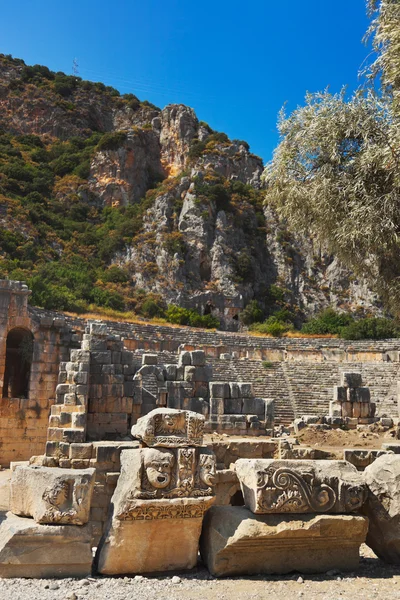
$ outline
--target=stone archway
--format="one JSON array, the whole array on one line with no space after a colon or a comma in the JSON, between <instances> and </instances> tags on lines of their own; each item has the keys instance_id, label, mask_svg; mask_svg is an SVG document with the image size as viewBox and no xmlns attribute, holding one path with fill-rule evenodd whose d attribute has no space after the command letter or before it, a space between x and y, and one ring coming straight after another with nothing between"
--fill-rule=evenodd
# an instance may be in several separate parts
<instances>
[{"instance_id":1,"label":"stone archway","mask_svg":"<svg viewBox=\"0 0 400 600\"><path fill-rule=\"evenodd\" d=\"M6 344L6 359L3 390L2 393L3 398L28 398L29 392L29 387L33 350L33 335L29 330L17 327L8 332Z\"/></svg>"}]
</instances>

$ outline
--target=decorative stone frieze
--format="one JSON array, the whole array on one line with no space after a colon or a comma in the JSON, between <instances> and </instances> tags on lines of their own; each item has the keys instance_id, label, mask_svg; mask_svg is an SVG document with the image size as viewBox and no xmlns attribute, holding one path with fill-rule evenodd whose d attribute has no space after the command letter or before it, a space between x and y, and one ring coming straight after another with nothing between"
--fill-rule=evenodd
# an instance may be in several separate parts
<instances>
[{"instance_id":1,"label":"decorative stone frieze","mask_svg":"<svg viewBox=\"0 0 400 600\"><path fill-rule=\"evenodd\" d=\"M164 408L160 408L152 411L147 415L138 419L137 423L132 428L132 435L148 446L168 447L193 446L200 446L203 442L204 418L205 417L196 412Z\"/></svg>"},{"instance_id":2,"label":"decorative stone frieze","mask_svg":"<svg viewBox=\"0 0 400 600\"><path fill-rule=\"evenodd\" d=\"M358 510L364 503L366 496L366 489L362 477L354 466L344 461L335 461L321 460L315 461L293 460L261 460L241 459L236 462L236 471L240 482L245 504L252 512L260 514L277 513L348 513Z\"/></svg>"}]
</instances>

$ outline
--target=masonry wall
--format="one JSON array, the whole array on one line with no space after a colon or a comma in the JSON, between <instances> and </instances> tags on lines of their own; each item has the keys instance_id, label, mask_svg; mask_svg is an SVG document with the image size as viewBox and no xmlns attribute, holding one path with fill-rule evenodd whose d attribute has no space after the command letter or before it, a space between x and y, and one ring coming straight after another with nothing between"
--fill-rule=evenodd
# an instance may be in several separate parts
<instances>
[{"instance_id":1,"label":"masonry wall","mask_svg":"<svg viewBox=\"0 0 400 600\"><path fill-rule=\"evenodd\" d=\"M214 369L214 380L235 381L253 381L256 395L276 399L276 413L281 422L288 423L296 416L321 412L329 402L332 385L338 384L339 372L351 365L352 371L359 367L363 374L364 384L371 387L372 398L378 404L378 414L397 416L396 385L400 375L399 349L400 340L364 341L351 342L337 339L263 338L243 334L147 324L130 324L107 321L109 332L122 337L126 348L135 352L139 360L143 351L160 353L159 363L175 363L179 349L203 349ZM85 320L28 306L29 290L20 282L0 281L0 393L3 389L7 334L16 327L23 328L33 334L34 348L28 398L0 398L0 465L6 466L10 461L27 459L44 451L50 408L55 402L55 392L60 362L68 361L70 349L79 348L87 324Z\"/></svg>"},{"instance_id":2,"label":"masonry wall","mask_svg":"<svg viewBox=\"0 0 400 600\"><path fill-rule=\"evenodd\" d=\"M45 445L50 407L55 401L55 390L57 383L59 363L68 352L68 347L74 344L73 334L62 315L33 314L28 307L29 290L22 282L0 281L0 466L6 466L13 460L25 460L34 454L42 454ZM29 332L33 337L33 351L29 382L29 389L27 397L3 397L4 378L6 365L6 350L8 334L17 328Z\"/></svg>"}]
</instances>

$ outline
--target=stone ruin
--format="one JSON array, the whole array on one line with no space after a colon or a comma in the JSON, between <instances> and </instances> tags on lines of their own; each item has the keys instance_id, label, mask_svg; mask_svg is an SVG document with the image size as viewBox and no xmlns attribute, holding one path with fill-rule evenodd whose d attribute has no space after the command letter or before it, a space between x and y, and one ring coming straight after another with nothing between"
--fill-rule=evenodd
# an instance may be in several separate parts
<instances>
[{"instance_id":1,"label":"stone ruin","mask_svg":"<svg viewBox=\"0 0 400 600\"><path fill-rule=\"evenodd\" d=\"M341 386L334 386L334 397L330 404L329 416L327 420L328 424L338 425L349 424L347 425L370 424L375 422L376 404L371 402L369 387L362 387L362 378L360 373L355 373L343 372L341 376Z\"/></svg>"},{"instance_id":2,"label":"stone ruin","mask_svg":"<svg viewBox=\"0 0 400 600\"><path fill-rule=\"evenodd\" d=\"M27 308L28 288L15 282L0 282L0 337L7 350L0 360L0 381L3 391L0 431L5 431L4 416L32 412L31 418L48 432L35 440L30 461L12 462L9 511L0 525L0 577L82 577L94 573L109 575L160 573L194 568L199 550L204 563L214 576L300 572L307 573L357 569L360 544L365 541L386 562L400 564L400 508L398 504L400 473L400 444L393 442L376 449L346 448L343 461L334 460L324 449L303 447L290 435L296 427L355 427L391 426L383 411L377 417L375 397L362 384L361 374L347 369L341 373L341 386L336 386L328 415L309 414L299 419L282 421L282 404L276 420L277 393L263 395L242 351L219 352L225 364L215 372L214 346L205 351L186 343L165 355L143 340L127 339L102 321L88 322L80 334L73 333L63 318L45 314L32 320ZM295 358L272 375L283 374L273 389L288 385L290 406L296 417L296 398L290 377L299 372ZM22 343L33 355L23 364L17 356ZM19 446L18 435L13 432L2 447ZM385 360L397 360L398 351L384 352ZM235 381L236 370L243 375ZM5 425L13 428L12 418Z\"/></svg>"}]
</instances>

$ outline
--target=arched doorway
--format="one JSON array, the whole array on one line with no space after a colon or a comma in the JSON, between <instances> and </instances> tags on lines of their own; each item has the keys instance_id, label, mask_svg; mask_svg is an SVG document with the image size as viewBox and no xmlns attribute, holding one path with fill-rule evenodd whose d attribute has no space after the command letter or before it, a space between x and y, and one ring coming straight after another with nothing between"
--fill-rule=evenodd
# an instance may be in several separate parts
<instances>
[{"instance_id":1,"label":"arched doorway","mask_svg":"<svg viewBox=\"0 0 400 600\"><path fill-rule=\"evenodd\" d=\"M16 398L28 398L30 374L32 361L33 349L33 336L31 332L22 328L14 328L8 334L6 344L6 359L3 392L3 397Z\"/></svg>"}]
</instances>

